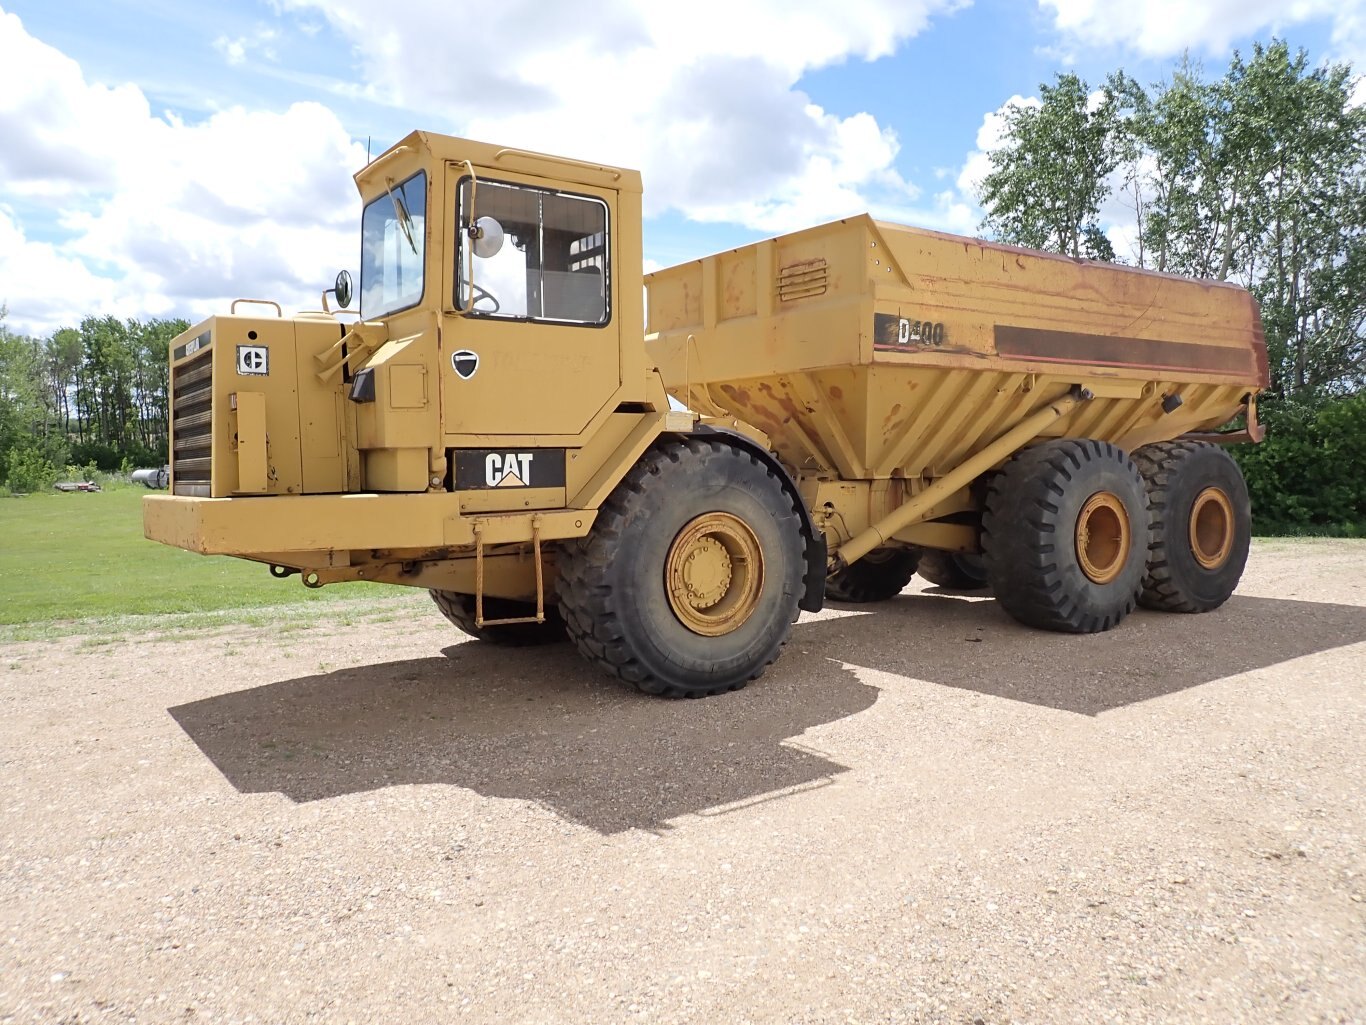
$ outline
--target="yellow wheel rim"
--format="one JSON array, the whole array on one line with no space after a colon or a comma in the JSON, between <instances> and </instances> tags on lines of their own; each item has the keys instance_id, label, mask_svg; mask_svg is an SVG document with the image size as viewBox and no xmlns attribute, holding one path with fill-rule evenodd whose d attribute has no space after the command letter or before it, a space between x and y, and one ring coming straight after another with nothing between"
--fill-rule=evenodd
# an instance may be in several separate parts
<instances>
[{"instance_id":1,"label":"yellow wheel rim","mask_svg":"<svg viewBox=\"0 0 1366 1025\"><path fill-rule=\"evenodd\" d=\"M1076 551L1082 570L1091 581L1098 584L1109 584L1119 576L1127 562L1131 545L1131 531L1128 514L1121 499L1111 492L1097 492L1087 501L1079 514L1076 526Z\"/></svg>"},{"instance_id":2,"label":"yellow wheel rim","mask_svg":"<svg viewBox=\"0 0 1366 1025\"><path fill-rule=\"evenodd\" d=\"M1192 551L1198 563L1205 569L1214 570L1223 565L1232 550L1234 535L1234 515L1231 500L1221 488L1211 486L1202 491L1195 499L1189 521L1189 538Z\"/></svg>"},{"instance_id":3,"label":"yellow wheel rim","mask_svg":"<svg viewBox=\"0 0 1366 1025\"><path fill-rule=\"evenodd\" d=\"M746 622L757 606L762 588L764 567L762 552L757 536L741 519L729 513L713 512L697 517L684 526L673 542L667 557L665 572L666 591L672 611L688 630L704 636L720 636L736 630Z\"/></svg>"}]
</instances>

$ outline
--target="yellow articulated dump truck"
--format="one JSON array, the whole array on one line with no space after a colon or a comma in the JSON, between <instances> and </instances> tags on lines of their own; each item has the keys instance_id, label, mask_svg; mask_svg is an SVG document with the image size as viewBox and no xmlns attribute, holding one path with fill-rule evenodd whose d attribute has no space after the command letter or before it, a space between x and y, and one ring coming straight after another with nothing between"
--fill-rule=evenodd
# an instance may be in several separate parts
<instances>
[{"instance_id":1,"label":"yellow articulated dump truck","mask_svg":"<svg viewBox=\"0 0 1366 1025\"><path fill-rule=\"evenodd\" d=\"M312 587L357 579L426 588L445 617L475 638L520 646L569 637L587 659L647 693L696 697L741 688L777 659L800 609L894 597L918 570L948 586L989 588L1006 612L1027 625L1073 633L1109 630L1138 605L1176 612L1210 611L1228 599L1244 567L1251 525L1246 487L1220 442L1259 438L1255 397L1268 381L1265 346L1255 301L1237 287L1073 260L854 217L642 276L641 180L635 171L415 132L355 175L363 205L358 319L328 310L351 303L351 278L343 271L318 311L285 318L276 304L242 299L171 343L171 493L143 499L146 536L191 551L252 559Z\"/></svg>"}]
</instances>

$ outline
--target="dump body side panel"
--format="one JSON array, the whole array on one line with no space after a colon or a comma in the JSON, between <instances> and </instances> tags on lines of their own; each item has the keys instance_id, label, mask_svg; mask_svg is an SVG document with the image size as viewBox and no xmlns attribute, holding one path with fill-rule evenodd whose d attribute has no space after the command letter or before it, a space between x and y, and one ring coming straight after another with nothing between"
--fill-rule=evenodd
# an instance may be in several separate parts
<instances>
[{"instance_id":1,"label":"dump body side panel","mask_svg":"<svg viewBox=\"0 0 1366 1025\"><path fill-rule=\"evenodd\" d=\"M1057 364L1186 375L1198 372L1259 388L1266 387L1265 349L1255 303L1246 291L1224 283L1188 279L1109 264L1079 260L878 222L872 228L872 244L879 244L897 273L887 278L874 276L880 312L888 303L896 305L897 320L884 320L874 339L875 352L931 351L1002 358L1036 365ZM901 317L909 320L910 332L894 331Z\"/></svg>"},{"instance_id":2,"label":"dump body side panel","mask_svg":"<svg viewBox=\"0 0 1366 1025\"><path fill-rule=\"evenodd\" d=\"M1052 425L1045 436L1093 437L1130 447L1225 423L1266 380L1264 346L1256 304L1245 291L1231 286L1078 261L886 224L861 216L771 240L649 275L647 346L673 396L704 413L741 419L769 435L780 456L802 476L851 480L905 479L905 491L946 472L1076 383L1084 385L1096 396Z\"/></svg>"}]
</instances>

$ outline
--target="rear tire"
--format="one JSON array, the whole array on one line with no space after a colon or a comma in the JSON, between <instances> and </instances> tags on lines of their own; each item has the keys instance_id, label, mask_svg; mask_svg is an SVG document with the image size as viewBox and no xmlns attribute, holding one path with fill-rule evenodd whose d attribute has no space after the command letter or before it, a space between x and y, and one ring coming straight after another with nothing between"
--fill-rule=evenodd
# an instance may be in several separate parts
<instances>
[{"instance_id":1,"label":"rear tire","mask_svg":"<svg viewBox=\"0 0 1366 1025\"><path fill-rule=\"evenodd\" d=\"M700 697L738 689L760 676L779 655L790 634L805 587L804 536L794 500L769 468L746 451L714 439L691 438L648 451L606 500L588 537L563 544L558 560L558 594L569 634L587 660L646 693L675 697Z\"/></svg>"},{"instance_id":2,"label":"rear tire","mask_svg":"<svg viewBox=\"0 0 1366 1025\"><path fill-rule=\"evenodd\" d=\"M1152 532L1140 605L1154 610L1190 613L1208 612L1221 606L1234 591L1242 575L1250 547L1251 513L1247 488L1237 463L1220 447L1204 442L1174 441L1143 446L1133 456L1147 487Z\"/></svg>"},{"instance_id":3,"label":"rear tire","mask_svg":"<svg viewBox=\"0 0 1366 1025\"><path fill-rule=\"evenodd\" d=\"M1133 610L1142 587L1149 533L1147 503L1142 479L1128 455L1111 444L1092 440L1063 440L1043 443L1015 457L994 480L987 497L983 526L984 559L989 582L1001 606L1018 621L1038 628L1077 633L1099 632L1112 628Z\"/></svg>"},{"instance_id":4,"label":"rear tire","mask_svg":"<svg viewBox=\"0 0 1366 1025\"><path fill-rule=\"evenodd\" d=\"M964 591L986 590L989 586L983 561L980 555L949 552L930 549L921 554L917 572L929 582L947 590Z\"/></svg>"},{"instance_id":5,"label":"rear tire","mask_svg":"<svg viewBox=\"0 0 1366 1025\"><path fill-rule=\"evenodd\" d=\"M886 601L901 593L916 573L921 555L917 549L885 548L870 552L857 561L827 577L825 595L830 600L856 604Z\"/></svg>"},{"instance_id":6,"label":"rear tire","mask_svg":"<svg viewBox=\"0 0 1366 1025\"><path fill-rule=\"evenodd\" d=\"M565 639L565 626L558 610L552 605L545 606L545 623L476 625L476 603L474 595L451 591L429 590L431 597L444 616L453 624L475 639L506 646L535 646L559 642ZM485 619L520 618L534 616L537 612L534 603L486 596L484 600Z\"/></svg>"}]
</instances>

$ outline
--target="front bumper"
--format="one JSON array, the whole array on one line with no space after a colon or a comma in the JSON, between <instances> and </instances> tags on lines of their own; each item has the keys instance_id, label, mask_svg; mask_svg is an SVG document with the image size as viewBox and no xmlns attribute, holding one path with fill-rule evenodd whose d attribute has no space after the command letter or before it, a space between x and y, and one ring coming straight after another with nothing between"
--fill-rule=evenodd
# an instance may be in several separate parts
<instances>
[{"instance_id":1,"label":"front bumper","mask_svg":"<svg viewBox=\"0 0 1366 1025\"><path fill-rule=\"evenodd\" d=\"M144 535L149 539L199 553L250 557L287 552L332 552L362 550L446 549L532 541L534 533L546 541L586 536L597 514L592 511L576 510L462 515L458 494L359 494L208 498L157 495L143 498Z\"/></svg>"}]
</instances>

